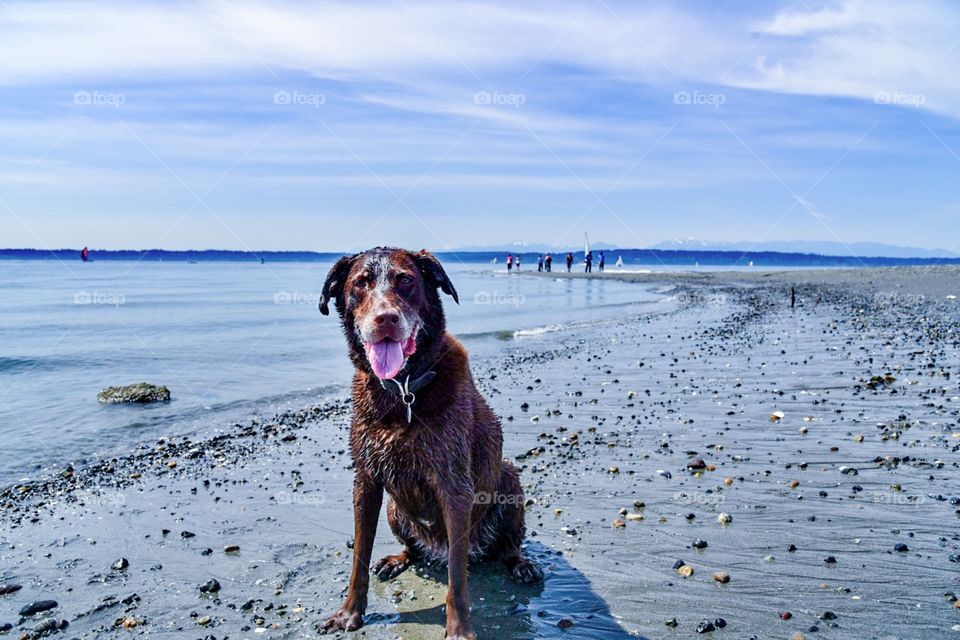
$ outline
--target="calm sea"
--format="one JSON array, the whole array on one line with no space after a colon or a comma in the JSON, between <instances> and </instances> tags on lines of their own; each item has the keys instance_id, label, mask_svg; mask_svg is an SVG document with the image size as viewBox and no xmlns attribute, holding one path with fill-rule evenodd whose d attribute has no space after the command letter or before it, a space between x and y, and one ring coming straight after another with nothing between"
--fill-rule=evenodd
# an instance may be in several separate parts
<instances>
[{"instance_id":1,"label":"calm sea","mask_svg":"<svg viewBox=\"0 0 960 640\"><path fill-rule=\"evenodd\" d=\"M118 453L161 436L206 433L250 418L346 395L351 372L338 322L317 312L318 293L330 265L321 263L131 262L78 262L0 260L0 440L0 485L43 474L44 469ZM509 277L501 265L449 263L445 266L460 294L460 306L445 298L449 329L464 340L475 357L486 357L504 346L503 340L537 339L568 326L603 321L656 309L661 296L640 285L608 281ZM169 403L144 406L101 406L95 396L105 387L142 381L169 386L174 399Z\"/></svg>"}]
</instances>

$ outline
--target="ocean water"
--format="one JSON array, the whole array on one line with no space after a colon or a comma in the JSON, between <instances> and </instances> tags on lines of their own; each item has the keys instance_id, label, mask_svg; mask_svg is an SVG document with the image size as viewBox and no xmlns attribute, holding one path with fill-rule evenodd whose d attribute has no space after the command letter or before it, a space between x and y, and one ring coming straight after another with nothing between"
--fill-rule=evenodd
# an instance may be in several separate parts
<instances>
[{"instance_id":1,"label":"ocean water","mask_svg":"<svg viewBox=\"0 0 960 640\"><path fill-rule=\"evenodd\" d=\"M338 321L317 311L318 295L330 264L317 263L153 262L78 262L5 260L0 262L0 434L0 485L96 457L118 454L158 437L211 432L236 422L347 395L351 371ZM518 340L587 323L615 322L625 316L655 311L665 296L636 284L608 281L518 277L506 273L501 265L447 262L445 266L460 295L460 306L445 298L449 330L463 339L475 358L502 348L505 340ZM105 387L145 381L170 387L173 401L143 406L102 406L96 394Z\"/></svg>"}]
</instances>

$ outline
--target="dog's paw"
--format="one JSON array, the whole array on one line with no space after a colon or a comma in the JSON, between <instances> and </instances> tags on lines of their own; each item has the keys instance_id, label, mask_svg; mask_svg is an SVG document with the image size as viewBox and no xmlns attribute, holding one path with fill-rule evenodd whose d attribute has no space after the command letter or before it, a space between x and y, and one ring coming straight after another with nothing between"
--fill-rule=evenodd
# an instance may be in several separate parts
<instances>
[{"instance_id":1,"label":"dog's paw","mask_svg":"<svg viewBox=\"0 0 960 640\"><path fill-rule=\"evenodd\" d=\"M343 608L337 611L330 616L325 622L318 626L317 630L320 635L331 633L338 631L353 631L359 629L363 624L362 615L358 612Z\"/></svg>"},{"instance_id":2,"label":"dog's paw","mask_svg":"<svg viewBox=\"0 0 960 640\"><path fill-rule=\"evenodd\" d=\"M445 640L476 640L476 633L469 629L454 631L446 631L445 636Z\"/></svg>"},{"instance_id":3,"label":"dog's paw","mask_svg":"<svg viewBox=\"0 0 960 640\"><path fill-rule=\"evenodd\" d=\"M383 558L375 565L374 572L380 580L387 581L399 575L407 569L412 563L409 556L405 553L394 555L390 555Z\"/></svg>"},{"instance_id":4,"label":"dog's paw","mask_svg":"<svg viewBox=\"0 0 960 640\"><path fill-rule=\"evenodd\" d=\"M513 567L511 573L513 580L518 583L528 585L537 584L542 582L544 578L543 572L539 565L529 560L525 559L516 563Z\"/></svg>"}]
</instances>

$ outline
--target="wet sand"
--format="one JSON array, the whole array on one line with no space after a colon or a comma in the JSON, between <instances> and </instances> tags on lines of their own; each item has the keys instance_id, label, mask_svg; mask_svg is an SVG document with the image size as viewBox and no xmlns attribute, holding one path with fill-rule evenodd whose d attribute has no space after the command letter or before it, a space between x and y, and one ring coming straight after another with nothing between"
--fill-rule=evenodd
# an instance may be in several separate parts
<instances>
[{"instance_id":1,"label":"wet sand","mask_svg":"<svg viewBox=\"0 0 960 640\"><path fill-rule=\"evenodd\" d=\"M474 566L471 576L473 620L479 638L694 638L709 622L713 638L921 638L960 637L960 610L952 593L960 588L960 394L956 382L960 328L953 289L960 289L960 273L952 268L741 273L602 275L630 279L667 296L657 313L504 341L496 358L472 360L479 387L503 419L506 455L521 465L528 498L529 553L542 563L548 576L542 587L517 588L498 566ZM126 456L0 491L0 584L23 587L0 598L0 625L11 624L10 637L43 633L65 637L143 636L312 638L315 624L340 604L348 577L352 528L347 427L350 407L342 401L244 425L225 425L221 436L201 442L162 441ZM372 587L364 638L442 638L444 571L426 566ZM374 557L400 548L382 518ZM52 611L20 617L21 607L47 598L58 602ZM797 290L797 307L790 309L789 287Z\"/></svg>"}]
</instances>

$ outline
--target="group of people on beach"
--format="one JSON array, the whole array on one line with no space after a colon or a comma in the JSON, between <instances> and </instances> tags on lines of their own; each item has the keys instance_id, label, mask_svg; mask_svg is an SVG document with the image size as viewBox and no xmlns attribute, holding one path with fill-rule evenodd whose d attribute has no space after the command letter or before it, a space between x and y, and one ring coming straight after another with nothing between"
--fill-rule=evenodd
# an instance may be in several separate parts
<instances>
[{"instance_id":1,"label":"group of people on beach","mask_svg":"<svg viewBox=\"0 0 960 640\"><path fill-rule=\"evenodd\" d=\"M538 272L552 272L552 255L548 253L546 256L539 253L537 262ZM521 255L508 254L506 258L506 264L508 272L512 272L514 265L519 273L521 265ZM592 251L587 252L584 260L585 268L585 273L592 273L593 264L594 260ZM568 252L565 258L567 273L571 272L574 259L573 252ZM604 252L600 251L598 257L598 271L603 272L605 265L605 259Z\"/></svg>"}]
</instances>

